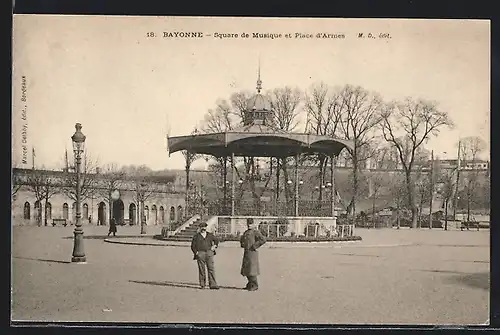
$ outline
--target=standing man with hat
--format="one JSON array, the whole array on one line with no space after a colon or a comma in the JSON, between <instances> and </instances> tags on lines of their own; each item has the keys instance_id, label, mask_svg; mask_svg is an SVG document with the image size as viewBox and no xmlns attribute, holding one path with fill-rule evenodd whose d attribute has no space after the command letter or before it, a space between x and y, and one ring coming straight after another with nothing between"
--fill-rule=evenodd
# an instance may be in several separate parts
<instances>
[{"instance_id":1,"label":"standing man with hat","mask_svg":"<svg viewBox=\"0 0 500 335\"><path fill-rule=\"evenodd\" d=\"M198 232L193 237L191 245L191 249L194 255L193 259L197 260L199 275L200 288L204 290L206 283L206 271L208 268L208 277L210 289L219 289L216 281L215 274L214 257L216 253L215 249L218 247L218 240L215 235L207 231L207 223L202 223Z\"/></svg>"},{"instance_id":2,"label":"standing man with hat","mask_svg":"<svg viewBox=\"0 0 500 335\"><path fill-rule=\"evenodd\" d=\"M260 274L259 269L258 248L266 243L266 239L258 229L256 224L254 222L253 218L247 218L247 225L248 229L245 231L240 240L240 244L244 251L241 270L241 275L247 277L248 282L245 288L250 291L254 291L258 289L258 285L257 276Z\"/></svg>"}]
</instances>

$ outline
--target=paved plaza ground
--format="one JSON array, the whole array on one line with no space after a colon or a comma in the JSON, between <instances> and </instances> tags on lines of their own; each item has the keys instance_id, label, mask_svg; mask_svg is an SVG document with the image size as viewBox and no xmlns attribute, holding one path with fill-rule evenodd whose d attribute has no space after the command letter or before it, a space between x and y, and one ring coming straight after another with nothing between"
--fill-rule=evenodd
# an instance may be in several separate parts
<instances>
[{"instance_id":1,"label":"paved plaza ground","mask_svg":"<svg viewBox=\"0 0 500 335\"><path fill-rule=\"evenodd\" d=\"M489 298L490 242L489 231L459 231L392 229L358 229L357 234L363 237L363 241L346 243L268 243L260 249L261 264L260 289L254 292L242 290L247 281L239 274L242 251L233 241L221 244L216 257L217 278L221 291L197 289L197 266L187 245L137 245L142 242L161 244L150 238L114 238L109 241L135 244L108 243L104 240L108 227L85 226L87 264L70 264L73 242L71 238L73 227L34 227L21 226L13 228L12 265L12 320L72 321L112 321L179 323L260 323L383 324L483 324L489 317ZM139 227L119 227L119 235L139 235ZM149 227L149 234L158 234L161 227Z\"/></svg>"}]
</instances>

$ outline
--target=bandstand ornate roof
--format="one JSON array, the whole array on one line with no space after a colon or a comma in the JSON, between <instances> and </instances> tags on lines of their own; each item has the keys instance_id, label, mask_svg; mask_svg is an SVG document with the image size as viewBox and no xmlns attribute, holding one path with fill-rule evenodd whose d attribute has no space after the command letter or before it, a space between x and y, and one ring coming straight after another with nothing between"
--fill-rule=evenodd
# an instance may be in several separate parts
<instances>
[{"instance_id":1,"label":"bandstand ornate roof","mask_svg":"<svg viewBox=\"0 0 500 335\"><path fill-rule=\"evenodd\" d=\"M279 157L293 156L297 154L305 154L322 153L337 156L345 147L352 148L353 146L352 141L337 139L328 136L311 134L279 132L265 125L251 125L224 132L171 137L168 138L168 144L169 154L179 151L185 150L195 153L212 155L217 157L230 156L233 152L236 156Z\"/></svg>"},{"instance_id":2,"label":"bandstand ornate roof","mask_svg":"<svg viewBox=\"0 0 500 335\"><path fill-rule=\"evenodd\" d=\"M167 137L169 154L184 150L195 153L212 155L216 157L230 156L233 152L235 156L272 157L281 157L294 156L298 154L305 154L322 153L337 156L345 148L353 148L352 141L333 138L328 136L303 133L291 133L276 129L269 125L270 116L272 112L270 101L264 96L260 94L262 81L260 79L260 68L257 83L257 93L247 101L247 109L243 126L238 128L216 133L196 134L184 136Z\"/></svg>"}]
</instances>

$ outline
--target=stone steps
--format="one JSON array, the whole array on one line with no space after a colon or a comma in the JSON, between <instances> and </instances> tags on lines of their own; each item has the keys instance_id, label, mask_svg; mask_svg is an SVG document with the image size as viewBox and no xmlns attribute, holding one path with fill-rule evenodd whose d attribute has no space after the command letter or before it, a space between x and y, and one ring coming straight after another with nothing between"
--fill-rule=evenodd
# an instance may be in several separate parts
<instances>
[{"instance_id":1,"label":"stone steps","mask_svg":"<svg viewBox=\"0 0 500 335\"><path fill-rule=\"evenodd\" d=\"M166 240L171 241L186 242L190 242L197 231L201 223L203 223L202 219L198 219L195 221L189 226L180 231L176 234L165 239Z\"/></svg>"}]
</instances>

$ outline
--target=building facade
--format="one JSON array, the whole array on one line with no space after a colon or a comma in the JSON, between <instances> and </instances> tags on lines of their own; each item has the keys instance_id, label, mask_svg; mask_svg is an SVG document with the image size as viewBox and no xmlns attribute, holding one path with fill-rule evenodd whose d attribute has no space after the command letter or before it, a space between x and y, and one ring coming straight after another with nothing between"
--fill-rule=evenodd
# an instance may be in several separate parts
<instances>
[{"instance_id":1,"label":"building facade","mask_svg":"<svg viewBox=\"0 0 500 335\"><path fill-rule=\"evenodd\" d=\"M76 220L76 203L63 184L69 173L61 171L49 171L15 168L13 172L12 220L15 225L31 225L74 224ZM140 222L139 204L137 200L137 191L134 181L126 178L117 181L117 189L120 195L119 199L115 201L111 200L107 189L101 186L106 184L108 176L104 174L89 174L86 178L95 178L96 182L87 190L81 200L82 224L108 225L111 218L115 218L118 223L134 225ZM144 214L147 225L166 225L175 226L184 220L185 196L185 189L175 181L174 175L165 182L155 180L144 182L147 189L147 197L144 202ZM49 199L44 198L45 193L39 189L44 187L49 189ZM33 177L43 175L43 178ZM46 186L50 181L50 187Z\"/></svg>"}]
</instances>

